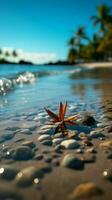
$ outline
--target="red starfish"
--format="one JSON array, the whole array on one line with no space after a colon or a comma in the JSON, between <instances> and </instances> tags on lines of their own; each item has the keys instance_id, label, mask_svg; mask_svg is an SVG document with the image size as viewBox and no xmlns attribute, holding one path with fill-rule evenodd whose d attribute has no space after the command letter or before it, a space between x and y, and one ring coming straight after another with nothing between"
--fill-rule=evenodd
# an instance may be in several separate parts
<instances>
[{"instance_id":1,"label":"red starfish","mask_svg":"<svg viewBox=\"0 0 112 200\"><path fill-rule=\"evenodd\" d=\"M65 118L65 116L67 109L67 101L65 105L61 102L60 101L59 113L58 115L56 114L50 110L46 108L45 109L48 114L52 119L51 124L57 125L57 126L54 133L57 133L60 128L64 136L68 134L66 125L68 125L72 126L77 124L73 121L78 120L76 119L80 116L78 115L76 115Z\"/></svg>"}]
</instances>

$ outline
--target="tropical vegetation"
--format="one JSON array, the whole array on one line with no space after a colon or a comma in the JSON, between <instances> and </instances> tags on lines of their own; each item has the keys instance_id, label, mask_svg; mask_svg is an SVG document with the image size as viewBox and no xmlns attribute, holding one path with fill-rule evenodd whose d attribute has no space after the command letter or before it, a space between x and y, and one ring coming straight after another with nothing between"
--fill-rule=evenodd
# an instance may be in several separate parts
<instances>
[{"instance_id":1,"label":"tropical vegetation","mask_svg":"<svg viewBox=\"0 0 112 200\"><path fill-rule=\"evenodd\" d=\"M93 25L93 26L97 27L97 32L94 32L92 36L90 38L87 34L84 26L79 27L76 31L74 35L69 39L68 43L69 49L67 58L69 62L70 63L88 61L108 61L112 60L112 7L110 8L109 6L102 4L97 7L97 14L96 16L92 16L90 20L92 21Z\"/></svg>"}]
</instances>

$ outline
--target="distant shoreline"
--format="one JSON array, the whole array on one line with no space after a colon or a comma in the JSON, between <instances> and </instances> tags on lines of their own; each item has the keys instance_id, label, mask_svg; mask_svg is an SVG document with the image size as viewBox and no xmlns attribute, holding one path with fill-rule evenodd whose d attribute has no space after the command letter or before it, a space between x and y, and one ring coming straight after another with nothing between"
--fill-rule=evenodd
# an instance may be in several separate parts
<instances>
[{"instance_id":1,"label":"distant shoreline","mask_svg":"<svg viewBox=\"0 0 112 200\"><path fill-rule=\"evenodd\" d=\"M7 64L20 65L24 65L22 64L27 65L43 65L47 66L48 65L53 66L57 65L64 66L71 66L78 67L93 68L105 68L110 67L108 68L112 67L112 62L93 62L85 63L87 62L83 63L72 63L70 64L69 62L65 61L58 61L54 63L52 62L41 64L35 64L27 61L21 60L17 63L13 62L9 62L5 60L4 59L1 63L0 61L0 65L3 64Z\"/></svg>"},{"instance_id":2,"label":"distant shoreline","mask_svg":"<svg viewBox=\"0 0 112 200\"><path fill-rule=\"evenodd\" d=\"M83 67L92 68L101 68L112 67L112 62L93 62L91 63L85 63L75 64L75 66Z\"/></svg>"}]
</instances>

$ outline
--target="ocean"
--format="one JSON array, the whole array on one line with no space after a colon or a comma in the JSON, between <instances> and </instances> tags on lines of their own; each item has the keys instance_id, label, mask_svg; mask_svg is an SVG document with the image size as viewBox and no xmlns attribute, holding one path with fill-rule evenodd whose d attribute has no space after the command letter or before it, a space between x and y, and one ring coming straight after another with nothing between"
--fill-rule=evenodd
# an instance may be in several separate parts
<instances>
[{"instance_id":1,"label":"ocean","mask_svg":"<svg viewBox=\"0 0 112 200\"><path fill-rule=\"evenodd\" d=\"M13 115L27 112L31 112L35 110L37 111L44 108L46 106L55 108L59 103L61 101L65 102L66 100L70 105L75 104L80 105L80 109L85 110L89 110L98 112L99 108L104 105L106 101L112 102L112 69L110 68L94 69L90 69L73 66L61 66L27 65L14 65L10 64L10 65L5 64L0 66L0 120L13 116Z\"/></svg>"}]
</instances>

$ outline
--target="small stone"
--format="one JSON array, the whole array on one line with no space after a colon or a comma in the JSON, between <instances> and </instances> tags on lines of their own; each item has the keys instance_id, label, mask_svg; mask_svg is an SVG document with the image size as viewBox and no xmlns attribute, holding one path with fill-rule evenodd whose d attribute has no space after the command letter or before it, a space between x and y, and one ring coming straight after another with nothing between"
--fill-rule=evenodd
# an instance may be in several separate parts
<instances>
[{"instance_id":1,"label":"small stone","mask_svg":"<svg viewBox=\"0 0 112 200\"><path fill-rule=\"evenodd\" d=\"M79 149L76 150L77 153L82 154L83 152L83 150L79 148Z\"/></svg>"},{"instance_id":2,"label":"small stone","mask_svg":"<svg viewBox=\"0 0 112 200\"><path fill-rule=\"evenodd\" d=\"M63 138L63 136L61 132L57 133L52 137L55 138Z\"/></svg>"},{"instance_id":3,"label":"small stone","mask_svg":"<svg viewBox=\"0 0 112 200\"><path fill-rule=\"evenodd\" d=\"M71 105L69 108L70 111L75 111L77 107L77 105L73 105L75 106Z\"/></svg>"},{"instance_id":4,"label":"small stone","mask_svg":"<svg viewBox=\"0 0 112 200\"><path fill-rule=\"evenodd\" d=\"M84 165L82 161L78 158L72 154L69 154L65 155L61 162L61 166L73 169L83 169Z\"/></svg>"},{"instance_id":5,"label":"small stone","mask_svg":"<svg viewBox=\"0 0 112 200\"><path fill-rule=\"evenodd\" d=\"M26 141L22 143L23 146L27 146L31 148L34 148L35 146L34 142L29 140L30 141Z\"/></svg>"},{"instance_id":6,"label":"small stone","mask_svg":"<svg viewBox=\"0 0 112 200\"><path fill-rule=\"evenodd\" d=\"M34 167L33 166L25 168L19 172L16 176L15 181L18 186L22 187L26 187L32 184L33 184L35 178L43 178L44 174L52 170L51 169L48 165L43 164L42 166L38 166Z\"/></svg>"},{"instance_id":7,"label":"small stone","mask_svg":"<svg viewBox=\"0 0 112 200\"><path fill-rule=\"evenodd\" d=\"M0 178L7 180L11 180L15 178L16 174L20 171L18 170L17 169L7 165L2 165L4 166L0 166Z\"/></svg>"},{"instance_id":8,"label":"small stone","mask_svg":"<svg viewBox=\"0 0 112 200\"><path fill-rule=\"evenodd\" d=\"M56 153L62 153L61 146L60 144L59 144L55 146L54 149Z\"/></svg>"},{"instance_id":9,"label":"small stone","mask_svg":"<svg viewBox=\"0 0 112 200\"><path fill-rule=\"evenodd\" d=\"M91 126L96 124L96 120L91 116L84 116L84 120L83 118L82 123L84 125Z\"/></svg>"},{"instance_id":10,"label":"small stone","mask_svg":"<svg viewBox=\"0 0 112 200\"><path fill-rule=\"evenodd\" d=\"M51 135L50 129L46 129L44 130L40 130L39 135L45 135L43 134L50 135Z\"/></svg>"},{"instance_id":11,"label":"small stone","mask_svg":"<svg viewBox=\"0 0 112 200\"><path fill-rule=\"evenodd\" d=\"M95 131L91 131L90 133L90 137L93 138L102 138L106 136L102 133L94 130Z\"/></svg>"},{"instance_id":12,"label":"small stone","mask_svg":"<svg viewBox=\"0 0 112 200\"><path fill-rule=\"evenodd\" d=\"M76 131L69 131L68 134L68 138L73 139L77 137L78 132Z\"/></svg>"},{"instance_id":13,"label":"small stone","mask_svg":"<svg viewBox=\"0 0 112 200\"><path fill-rule=\"evenodd\" d=\"M47 146L52 146L52 141L50 140L45 140L40 143Z\"/></svg>"},{"instance_id":14,"label":"small stone","mask_svg":"<svg viewBox=\"0 0 112 200\"><path fill-rule=\"evenodd\" d=\"M110 181L112 181L112 169L106 169L102 172L104 173L102 174L104 178Z\"/></svg>"},{"instance_id":15,"label":"small stone","mask_svg":"<svg viewBox=\"0 0 112 200\"><path fill-rule=\"evenodd\" d=\"M9 140L13 138L14 137L14 133L10 132L11 133L5 133L3 136L3 137L5 140Z\"/></svg>"},{"instance_id":16,"label":"small stone","mask_svg":"<svg viewBox=\"0 0 112 200\"><path fill-rule=\"evenodd\" d=\"M37 129L37 125L34 125L28 128L30 129L28 130L33 131Z\"/></svg>"},{"instance_id":17,"label":"small stone","mask_svg":"<svg viewBox=\"0 0 112 200\"><path fill-rule=\"evenodd\" d=\"M112 149L112 139L108 140L107 140L103 142L101 142L99 146L101 147L99 148L108 149Z\"/></svg>"},{"instance_id":18,"label":"small stone","mask_svg":"<svg viewBox=\"0 0 112 200\"><path fill-rule=\"evenodd\" d=\"M54 125L45 125L41 127L41 130L45 130L48 129L46 130L54 128Z\"/></svg>"},{"instance_id":19,"label":"small stone","mask_svg":"<svg viewBox=\"0 0 112 200\"><path fill-rule=\"evenodd\" d=\"M22 134L31 135L33 133L28 129L24 129L19 132Z\"/></svg>"},{"instance_id":20,"label":"small stone","mask_svg":"<svg viewBox=\"0 0 112 200\"><path fill-rule=\"evenodd\" d=\"M88 182L88 183L81 184L76 187L73 191L71 195L70 194L71 199L83 199L90 198L94 196L98 196L103 194L103 192L101 188L96 185L96 184L92 182Z\"/></svg>"},{"instance_id":21,"label":"small stone","mask_svg":"<svg viewBox=\"0 0 112 200\"><path fill-rule=\"evenodd\" d=\"M43 159L43 155L42 154L38 154L33 158L36 160L42 160Z\"/></svg>"},{"instance_id":22,"label":"small stone","mask_svg":"<svg viewBox=\"0 0 112 200\"><path fill-rule=\"evenodd\" d=\"M48 140L52 138L48 135L46 134L39 136L38 141L41 142L45 140Z\"/></svg>"},{"instance_id":23,"label":"small stone","mask_svg":"<svg viewBox=\"0 0 112 200\"><path fill-rule=\"evenodd\" d=\"M61 146L65 148L66 149L74 149L79 147L79 145L76 140L72 139L67 139L69 140L65 140L61 142Z\"/></svg>"},{"instance_id":24,"label":"small stone","mask_svg":"<svg viewBox=\"0 0 112 200\"><path fill-rule=\"evenodd\" d=\"M79 135L79 138L82 139L86 139L87 137L87 135L83 132L82 131Z\"/></svg>"},{"instance_id":25,"label":"small stone","mask_svg":"<svg viewBox=\"0 0 112 200\"><path fill-rule=\"evenodd\" d=\"M16 149L12 149L11 154L12 158L16 160L28 160L32 158L34 154L31 149L32 148L30 148L26 146L20 146L18 147L14 148Z\"/></svg>"},{"instance_id":26,"label":"small stone","mask_svg":"<svg viewBox=\"0 0 112 200\"><path fill-rule=\"evenodd\" d=\"M60 144L63 140L62 138L54 138L52 141L54 145Z\"/></svg>"}]
</instances>

